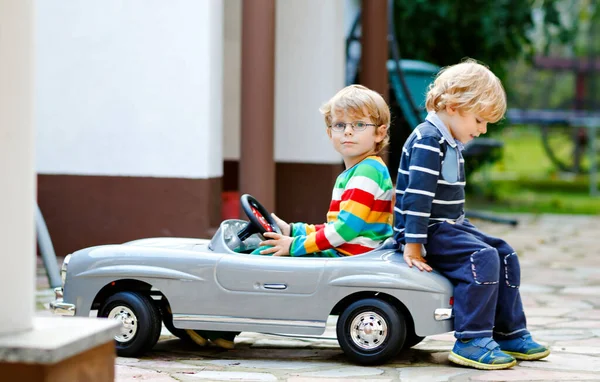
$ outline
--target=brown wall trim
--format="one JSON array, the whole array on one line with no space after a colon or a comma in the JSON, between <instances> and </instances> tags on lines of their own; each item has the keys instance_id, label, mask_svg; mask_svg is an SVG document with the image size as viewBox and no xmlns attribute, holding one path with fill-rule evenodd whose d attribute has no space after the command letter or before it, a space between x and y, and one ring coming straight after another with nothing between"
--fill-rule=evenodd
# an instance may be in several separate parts
<instances>
[{"instance_id":1,"label":"brown wall trim","mask_svg":"<svg viewBox=\"0 0 600 382\"><path fill-rule=\"evenodd\" d=\"M344 169L342 164L285 163L276 163L276 208L273 212L283 219L290 222L299 221L310 223L324 223L331 199L333 186L336 178ZM232 160L225 160L224 165L223 185L225 191L238 191L242 194L249 192L245 190L239 190L238 175L239 171L238 161Z\"/></svg>"},{"instance_id":2,"label":"brown wall trim","mask_svg":"<svg viewBox=\"0 0 600 382\"><path fill-rule=\"evenodd\" d=\"M221 221L221 178L199 179L99 176L51 175L38 175L38 203L48 227L57 256L63 256L75 250L94 245L118 243L141 238L163 236L209 238Z\"/></svg>"}]
</instances>

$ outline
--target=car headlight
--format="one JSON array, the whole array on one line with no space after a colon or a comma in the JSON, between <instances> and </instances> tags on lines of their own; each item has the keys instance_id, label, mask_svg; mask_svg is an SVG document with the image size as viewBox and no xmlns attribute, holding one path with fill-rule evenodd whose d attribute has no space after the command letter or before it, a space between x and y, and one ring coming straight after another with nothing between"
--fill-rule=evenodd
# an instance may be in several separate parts
<instances>
[{"instance_id":1,"label":"car headlight","mask_svg":"<svg viewBox=\"0 0 600 382\"><path fill-rule=\"evenodd\" d=\"M70 262L71 254L68 254L64 259L62 266L61 265L60 275L62 282L63 286L64 286L66 278L67 271L69 260Z\"/></svg>"}]
</instances>

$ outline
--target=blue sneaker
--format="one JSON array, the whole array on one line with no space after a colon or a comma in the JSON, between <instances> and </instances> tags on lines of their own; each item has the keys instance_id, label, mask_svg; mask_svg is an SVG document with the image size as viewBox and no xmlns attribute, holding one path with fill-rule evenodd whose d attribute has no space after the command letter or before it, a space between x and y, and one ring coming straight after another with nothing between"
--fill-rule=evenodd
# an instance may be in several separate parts
<instances>
[{"instance_id":1,"label":"blue sneaker","mask_svg":"<svg viewBox=\"0 0 600 382\"><path fill-rule=\"evenodd\" d=\"M544 346L537 343L532 339L530 334L527 334L521 337L509 340L499 340L497 341L502 351L520 360L538 360L550 355L550 350Z\"/></svg>"},{"instance_id":2,"label":"blue sneaker","mask_svg":"<svg viewBox=\"0 0 600 382\"><path fill-rule=\"evenodd\" d=\"M486 370L493 370L509 368L516 364L515 358L501 351L499 345L490 336L466 340L457 340L448 358L452 362L461 365Z\"/></svg>"}]
</instances>

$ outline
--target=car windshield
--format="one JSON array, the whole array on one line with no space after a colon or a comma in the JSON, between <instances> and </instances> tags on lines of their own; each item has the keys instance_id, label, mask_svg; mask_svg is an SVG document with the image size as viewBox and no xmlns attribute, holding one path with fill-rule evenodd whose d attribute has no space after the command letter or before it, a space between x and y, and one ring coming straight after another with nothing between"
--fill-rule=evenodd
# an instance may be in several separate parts
<instances>
[{"instance_id":1,"label":"car windshield","mask_svg":"<svg viewBox=\"0 0 600 382\"><path fill-rule=\"evenodd\" d=\"M249 237L243 242L240 241L237 234L241 230L247 226L248 222L246 221L234 219L222 221L220 228L212 238L210 248L217 251L222 245L221 243L225 244L226 249L239 253L249 253L253 250L259 247L259 243L263 240L262 236L258 234L254 234Z\"/></svg>"}]
</instances>

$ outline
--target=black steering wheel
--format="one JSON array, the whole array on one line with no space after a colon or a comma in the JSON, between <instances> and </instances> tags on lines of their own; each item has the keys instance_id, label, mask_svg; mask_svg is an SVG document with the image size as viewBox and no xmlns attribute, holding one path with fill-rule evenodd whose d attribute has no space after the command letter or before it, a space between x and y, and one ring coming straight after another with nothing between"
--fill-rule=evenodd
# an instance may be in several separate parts
<instances>
[{"instance_id":1,"label":"black steering wheel","mask_svg":"<svg viewBox=\"0 0 600 382\"><path fill-rule=\"evenodd\" d=\"M255 198L248 194L243 194L240 199L241 205L249 220L249 224L237 233L240 240L243 241L255 233L263 234L266 232L275 232L281 234L281 230L269 212Z\"/></svg>"}]
</instances>

